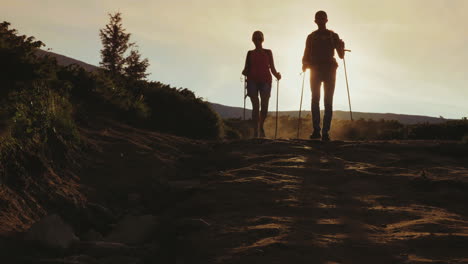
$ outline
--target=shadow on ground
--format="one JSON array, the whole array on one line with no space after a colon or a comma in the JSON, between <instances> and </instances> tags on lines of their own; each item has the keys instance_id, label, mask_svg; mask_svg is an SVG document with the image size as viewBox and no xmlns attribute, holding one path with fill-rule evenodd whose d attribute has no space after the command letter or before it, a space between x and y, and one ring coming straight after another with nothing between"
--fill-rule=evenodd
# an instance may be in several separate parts
<instances>
[{"instance_id":1,"label":"shadow on ground","mask_svg":"<svg viewBox=\"0 0 468 264\"><path fill-rule=\"evenodd\" d=\"M251 140L219 145L218 152L238 157L237 167L220 170L217 178L181 206L194 217L203 219L212 224L209 230L185 236L184 240L196 254L189 254L180 257L182 261L229 263L441 263L468 263L468 211L465 206L468 201L468 158L457 145L423 142L333 142L326 144L317 141Z\"/></svg>"}]
</instances>

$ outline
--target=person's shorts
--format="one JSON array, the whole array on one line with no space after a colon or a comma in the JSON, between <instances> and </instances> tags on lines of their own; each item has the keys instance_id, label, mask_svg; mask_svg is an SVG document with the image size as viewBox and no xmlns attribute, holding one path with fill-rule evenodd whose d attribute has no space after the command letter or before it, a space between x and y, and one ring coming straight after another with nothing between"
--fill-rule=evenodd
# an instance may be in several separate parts
<instances>
[{"instance_id":1,"label":"person's shorts","mask_svg":"<svg viewBox=\"0 0 468 264\"><path fill-rule=\"evenodd\" d=\"M263 97L270 97L271 91L271 87L272 87L271 83L267 83L251 81L247 81L247 95L250 97L258 97L259 92L260 94L260 96Z\"/></svg>"}]
</instances>

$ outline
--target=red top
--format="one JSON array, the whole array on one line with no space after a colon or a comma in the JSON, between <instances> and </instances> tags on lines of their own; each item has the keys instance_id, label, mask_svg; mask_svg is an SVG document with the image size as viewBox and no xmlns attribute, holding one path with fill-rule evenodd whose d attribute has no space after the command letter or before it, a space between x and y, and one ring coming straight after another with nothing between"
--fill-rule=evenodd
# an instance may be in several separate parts
<instances>
[{"instance_id":1,"label":"red top","mask_svg":"<svg viewBox=\"0 0 468 264\"><path fill-rule=\"evenodd\" d=\"M261 50L253 50L248 52L247 56L248 66L248 70L247 79L251 81L266 83L272 83L272 77L270 71L270 55L268 54L272 51L263 49Z\"/></svg>"}]
</instances>

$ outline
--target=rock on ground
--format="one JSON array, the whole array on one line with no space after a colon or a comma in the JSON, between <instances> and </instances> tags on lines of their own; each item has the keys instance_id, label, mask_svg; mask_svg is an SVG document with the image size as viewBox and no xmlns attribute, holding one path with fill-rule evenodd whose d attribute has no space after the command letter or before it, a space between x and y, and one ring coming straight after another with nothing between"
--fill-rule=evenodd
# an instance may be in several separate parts
<instances>
[{"instance_id":1,"label":"rock on ground","mask_svg":"<svg viewBox=\"0 0 468 264\"><path fill-rule=\"evenodd\" d=\"M60 216L54 214L46 217L35 223L25 234L25 240L34 241L46 247L67 249L75 242L79 241L79 239L74 233L73 229L69 225L64 222Z\"/></svg>"},{"instance_id":2,"label":"rock on ground","mask_svg":"<svg viewBox=\"0 0 468 264\"><path fill-rule=\"evenodd\" d=\"M117 223L116 227L112 231L105 239L105 241L113 242L117 242L131 245L144 243L147 239L151 237L155 230L157 225L157 218L151 215L135 216L126 215L121 221Z\"/></svg>"},{"instance_id":3,"label":"rock on ground","mask_svg":"<svg viewBox=\"0 0 468 264\"><path fill-rule=\"evenodd\" d=\"M81 236L81 240L84 241L101 241L103 240L103 236L98 232L93 229L92 229L90 230L89 230L84 234Z\"/></svg>"}]
</instances>

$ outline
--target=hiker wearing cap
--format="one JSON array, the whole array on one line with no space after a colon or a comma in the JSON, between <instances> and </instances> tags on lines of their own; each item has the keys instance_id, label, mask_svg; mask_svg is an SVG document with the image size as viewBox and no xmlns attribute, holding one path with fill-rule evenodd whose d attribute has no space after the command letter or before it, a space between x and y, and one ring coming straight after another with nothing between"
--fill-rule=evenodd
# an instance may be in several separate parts
<instances>
[{"instance_id":1,"label":"hiker wearing cap","mask_svg":"<svg viewBox=\"0 0 468 264\"><path fill-rule=\"evenodd\" d=\"M319 139L320 137L325 141L330 141L329 133L333 111L333 97L335 88L336 70L338 66L336 59L334 57L334 52L336 48L339 57L344 58L344 43L337 34L325 27L328 20L326 12L322 11L318 11L315 15L315 23L319 26L317 30L308 35L305 48L304 55L302 60L303 64L302 68L303 72L310 68L310 84L312 95L312 116L313 132L310 136L311 139ZM320 107L321 85L322 81L324 85L324 99L325 111L323 121L323 127L320 132Z\"/></svg>"},{"instance_id":2,"label":"hiker wearing cap","mask_svg":"<svg viewBox=\"0 0 468 264\"><path fill-rule=\"evenodd\" d=\"M268 105L271 92L272 82L272 73L279 81L281 78L281 74L276 71L274 63L272 51L268 49L264 49L262 46L264 39L264 34L260 31L255 31L252 36L252 40L255 45L255 49L247 52L245 66L242 73L247 79L247 93L252 103L252 119L254 131L254 137L265 137L264 126L264 122L267 116L268 110Z\"/></svg>"}]
</instances>

